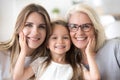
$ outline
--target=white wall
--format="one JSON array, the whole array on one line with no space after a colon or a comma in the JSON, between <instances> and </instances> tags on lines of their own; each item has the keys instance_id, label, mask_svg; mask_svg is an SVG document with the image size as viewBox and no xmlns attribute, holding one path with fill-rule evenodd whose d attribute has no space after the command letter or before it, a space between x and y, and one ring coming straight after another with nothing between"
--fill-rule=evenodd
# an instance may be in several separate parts
<instances>
[{"instance_id":1,"label":"white wall","mask_svg":"<svg viewBox=\"0 0 120 80\"><path fill-rule=\"evenodd\" d=\"M45 7L48 12L52 18L52 15L51 10L55 7L59 8L61 11L60 15L64 15L66 12L66 11L69 7L70 5L71 7L71 1L69 0L0 0L0 41L4 41L9 39L10 38L12 33L13 33L13 30L16 19L17 16L24 6L25 6L30 3L36 3L40 4L44 7Z\"/></svg>"},{"instance_id":2,"label":"white wall","mask_svg":"<svg viewBox=\"0 0 120 80\"><path fill-rule=\"evenodd\" d=\"M30 3L37 3L43 6L48 12L51 17L53 17L52 13L52 9L55 8L56 8L60 9L60 16L63 16L66 12L67 10L72 4L71 0L18 0L20 1L16 1L16 10L18 14L20 10L21 12L21 9L25 6ZM66 6L66 4L67 4L67 5Z\"/></svg>"},{"instance_id":3,"label":"white wall","mask_svg":"<svg viewBox=\"0 0 120 80\"><path fill-rule=\"evenodd\" d=\"M72 3L72 0L0 0L0 41L4 41L9 39L13 31L14 26L16 19L16 18L18 14L24 6L25 6L30 3L36 3L40 4L44 7L45 7L48 12L49 13L51 17L53 17L52 10L52 9L56 7L60 9L61 11L60 16L64 16L69 7L71 7ZM115 1L111 0L83 0L85 1L89 1L88 3L92 4L90 5L96 5L94 6L101 5L102 5L102 7L104 11L104 13L113 14L115 14L120 13L119 5L120 1L120 0L113 0ZM102 2L99 4L100 3L95 4L97 2Z\"/></svg>"},{"instance_id":4,"label":"white wall","mask_svg":"<svg viewBox=\"0 0 120 80\"><path fill-rule=\"evenodd\" d=\"M120 4L120 0L101 0L103 4L102 3L102 7L105 13L108 14L120 14L120 8L119 10Z\"/></svg>"},{"instance_id":5,"label":"white wall","mask_svg":"<svg viewBox=\"0 0 120 80\"><path fill-rule=\"evenodd\" d=\"M14 10L14 1L12 0L0 0L0 41L2 41L8 39L13 31L13 27L12 29L13 25L14 17L13 18L14 12L13 8ZM3 37L3 35L4 35L4 36Z\"/></svg>"}]
</instances>

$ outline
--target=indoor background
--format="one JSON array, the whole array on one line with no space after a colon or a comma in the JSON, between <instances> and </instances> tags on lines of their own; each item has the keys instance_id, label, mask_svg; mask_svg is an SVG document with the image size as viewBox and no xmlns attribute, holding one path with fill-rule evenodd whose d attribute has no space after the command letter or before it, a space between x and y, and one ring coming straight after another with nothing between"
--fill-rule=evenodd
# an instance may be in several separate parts
<instances>
[{"instance_id":1,"label":"indoor background","mask_svg":"<svg viewBox=\"0 0 120 80\"><path fill-rule=\"evenodd\" d=\"M0 41L4 41L9 39L10 38L13 31L16 19L16 18L18 14L24 6L25 6L30 3L36 3L42 5L44 7L45 7L49 14L51 18L51 19L60 18L64 18L67 11L72 5L80 3L86 3L91 5L92 6L93 6L100 16L101 21L104 26L107 37L109 39L117 37L120 37L120 20L119 22L120 18L120 11L119 6L120 0L113 0L115 1L111 0L0 0Z\"/></svg>"}]
</instances>

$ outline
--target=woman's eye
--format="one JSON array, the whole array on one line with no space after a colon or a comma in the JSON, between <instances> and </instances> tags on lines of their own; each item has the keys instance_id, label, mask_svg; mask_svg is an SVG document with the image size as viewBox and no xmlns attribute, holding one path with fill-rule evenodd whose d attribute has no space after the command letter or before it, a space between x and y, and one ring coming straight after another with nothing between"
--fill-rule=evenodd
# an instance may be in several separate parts
<instances>
[{"instance_id":1,"label":"woman's eye","mask_svg":"<svg viewBox=\"0 0 120 80\"><path fill-rule=\"evenodd\" d=\"M45 24L41 24L40 23L39 28L44 29L46 29L46 25Z\"/></svg>"},{"instance_id":2,"label":"woman's eye","mask_svg":"<svg viewBox=\"0 0 120 80\"><path fill-rule=\"evenodd\" d=\"M32 27L32 24L25 24L25 27Z\"/></svg>"},{"instance_id":3,"label":"woman's eye","mask_svg":"<svg viewBox=\"0 0 120 80\"><path fill-rule=\"evenodd\" d=\"M84 25L83 28L86 29L90 28L90 26L88 25Z\"/></svg>"},{"instance_id":4,"label":"woman's eye","mask_svg":"<svg viewBox=\"0 0 120 80\"><path fill-rule=\"evenodd\" d=\"M77 28L77 25L75 24L70 24L69 26L72 28Z\"/></svg>"}]
</instances>

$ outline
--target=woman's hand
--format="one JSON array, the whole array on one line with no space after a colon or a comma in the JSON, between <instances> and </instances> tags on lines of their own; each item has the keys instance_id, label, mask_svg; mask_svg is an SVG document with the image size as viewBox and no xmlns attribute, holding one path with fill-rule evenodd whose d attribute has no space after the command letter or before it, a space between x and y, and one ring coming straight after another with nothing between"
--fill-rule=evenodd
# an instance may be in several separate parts
<instances>
[{"instance_id":1,"label":"woman's hand","mask_svg":"<svg viewBox=\"0 0 120 80\"><path fill-rule=\"evenodd\" d=\"M91 37L93 38L89 38L88 44L85 50L86 55L91 54L89 55L93 55L91 56L95 55L95 48L96 42L95 37Z\"/></svg>"},{"instance_id":2,"label":"woman's hand","mask_svg":"<svg viewBox=\"0 0 120 80\"><path fill-rule=\"evenodd\" d=\"M27 44L25 34L24 36L23 32L20 32L19 35L19 41L21 49L20 53L15 65L13 75L13 80L26 80L31 77L34 73L35 72L33 72L31 67L25 68L24 64L25 66L25 58L29 53L30 55L30 50L31 50L28 46Z\"/></svg>"},{"instance_id":3,"label":"woman's hand","mask_svg":"<svg viewBox=\"0 0 120 80\"><path fill-rule=\"evenodd\" d=\"M93 38L89 38L89 41L87 46L85 50L85 52L86 54L89 67L89 71L85 71L84 76L86 80L90 79L91 80L100 80L100 75L98 67L95 60L95 50L96 42L95 37L91 37Z\"/></svg>"},{"instance_id":4,"label":"woman's hand","mask_svg":"<svg viewBox=\"0 0 120 80\"><path fill-rule=\"evenodd\" d=\"M21 49L21 50L20 54L21 52L27 55L28 55L30 54L30 50L32 50L28 47L26 38L23 32L20 32L19 35L19 41Z\"/></svg>"}]
</instances>

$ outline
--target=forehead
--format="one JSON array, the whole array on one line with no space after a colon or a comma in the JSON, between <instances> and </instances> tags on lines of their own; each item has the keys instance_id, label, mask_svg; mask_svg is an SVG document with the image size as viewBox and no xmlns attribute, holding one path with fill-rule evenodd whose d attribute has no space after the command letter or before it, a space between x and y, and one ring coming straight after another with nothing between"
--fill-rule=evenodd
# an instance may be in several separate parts
<instances>
[{"instance_id":1,"label":"forehead","mask_svg":"<svg viewBox=\"0 0 120 80\"><path fill-rule=\"evenodd\" d=\"M30 13L26 20L27 21L31 21L40 22L44 22L44 18L42 14L35 12L31 12L33 13Z\"/></svg>"},{"instance_id":2,"label":"forehead","mask_svg":"<svg viewBox=\"0 0 120 80\"><path fill-rule=\"evenodd\" d=\"M87 23L91 23L91 21L89 17L86 13L80 12L75 12L71 14L68 21L70 23L82 24Z\"/></svg>"},{"instance_id":3,"label":"forehead","mask_svg":"<svg viewBox=\"0 0 120 80\"><path fill-rule=\"evenodd\" d=\"M67 27L62 25L57 24L53 26L53 33L58 33L62 34L65 33L69 33Z\"/></svg>"}]
</instances>

